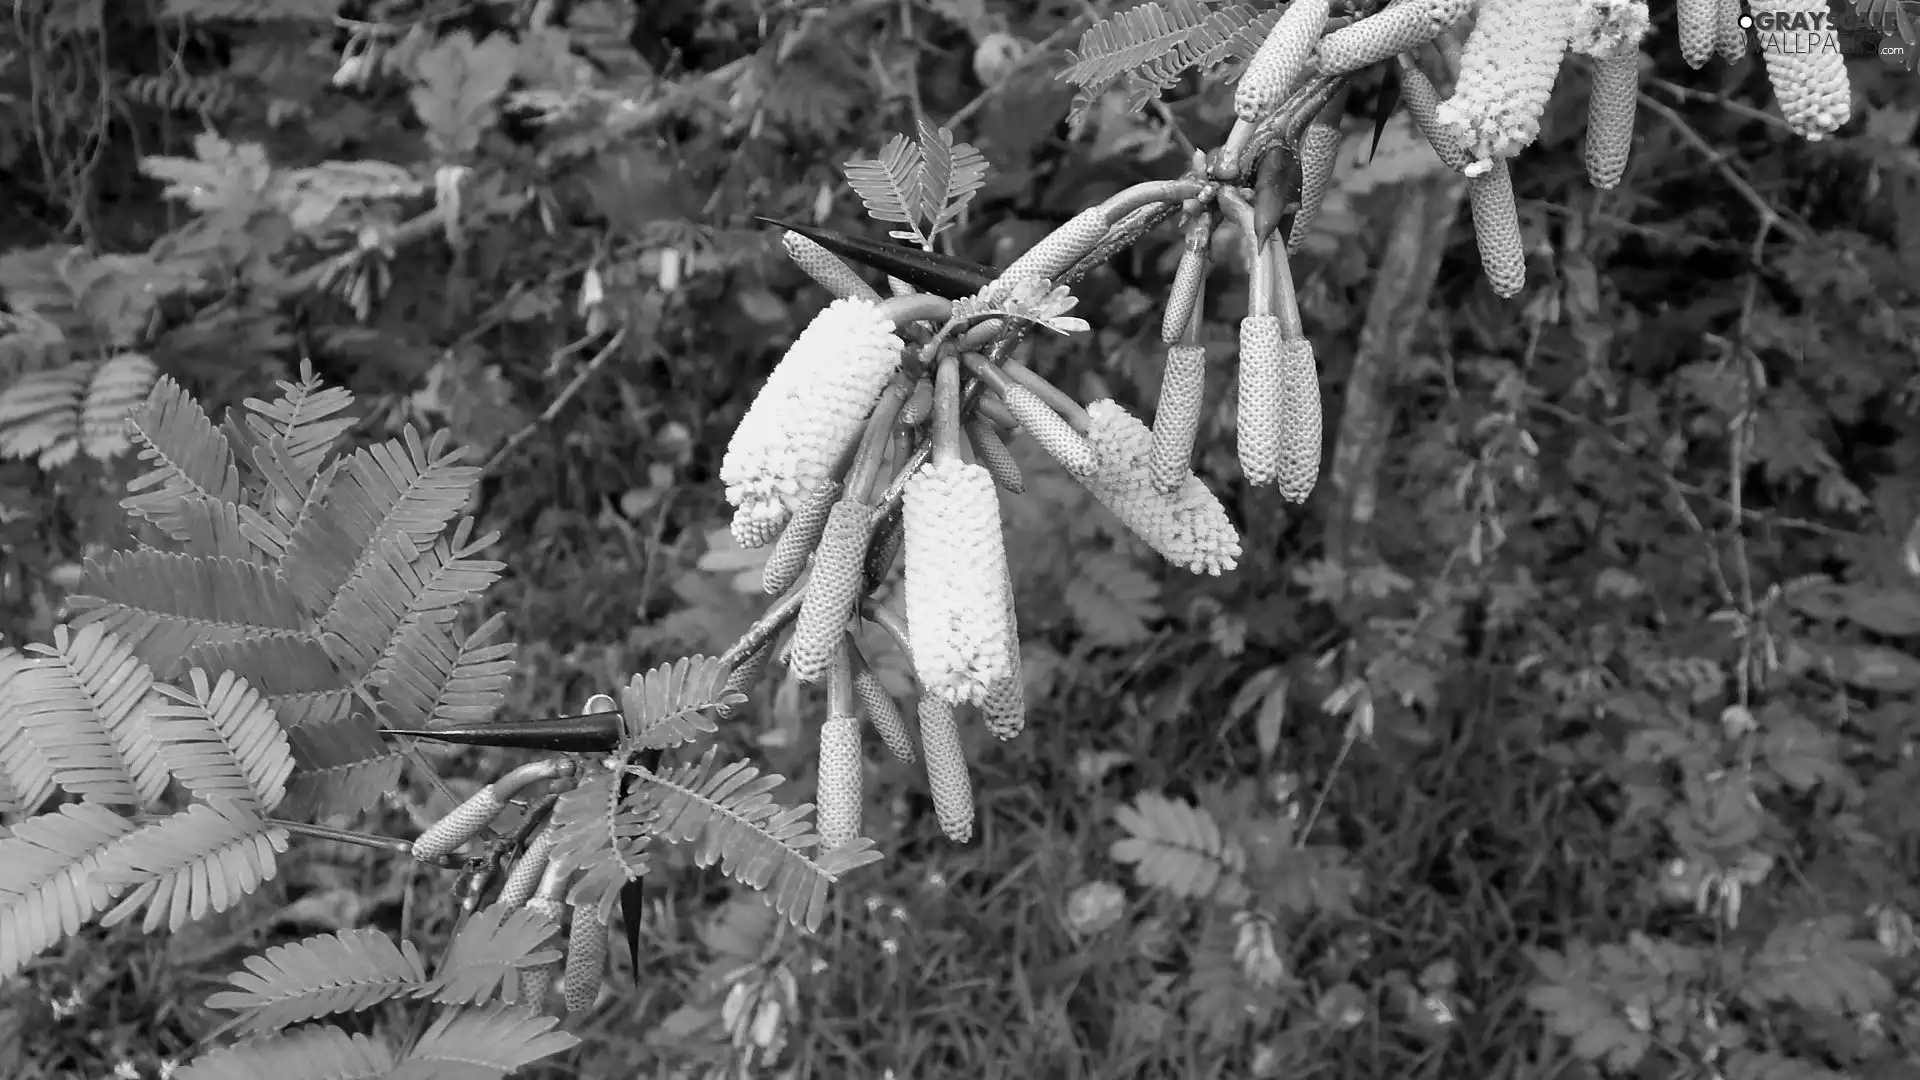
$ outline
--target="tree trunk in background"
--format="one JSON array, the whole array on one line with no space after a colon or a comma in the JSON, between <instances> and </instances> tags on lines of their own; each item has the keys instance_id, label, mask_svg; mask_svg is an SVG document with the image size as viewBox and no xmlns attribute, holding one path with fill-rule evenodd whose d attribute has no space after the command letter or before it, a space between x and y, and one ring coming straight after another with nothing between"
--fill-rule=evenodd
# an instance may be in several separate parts
<instances>
[{"instance_id":1,"label":"tree trunk in background","mask_svg":"<svg viewBox=\"0 0 1920 1080\"><path fill-rule=\"evenodd\" d=\"M1344 404L1336 435L1329 481L1336 497L1327 523L1326 556L1342 567L1352 568L1373 560L1376 551L1372 529L1377 504L1380 469L1392 423L1385 399L1395 365L1411 351L1413 338L1426 316L1447 239L1464 196L1465 179L1449 170L1403 185L1344 394Z\"/></svg>"}]
</instances>

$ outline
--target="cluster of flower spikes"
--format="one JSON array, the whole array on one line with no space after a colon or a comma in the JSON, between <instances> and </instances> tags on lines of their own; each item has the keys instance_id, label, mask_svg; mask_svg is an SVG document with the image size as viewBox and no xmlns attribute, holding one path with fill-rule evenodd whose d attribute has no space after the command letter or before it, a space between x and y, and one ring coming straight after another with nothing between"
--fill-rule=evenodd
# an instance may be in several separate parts
<instances>
[{"instance_id":1,"label":"cluster of flower spikes","mask_svg":"<svg viewBox=\"0 0 1920 1080\"><path fill-rule=\"evenodd\" d=\"M1296 128L1303 112L1314 117L1291 147L1298 164L1301 196L1288 246L1296 248L1330 181L1340 142L1338 124L1346 79L1372 64L1392 60L1400 70L1402 99L1414 124L1445 165L1464 175L1484 273L1500 296L1515 296L1525 283L1525 261L1509 161L1537 138L1542 115L1568 51L1587 57L1591 75L1585 160L1593 185L1609 190L1623 177L1633 136L1641 66L1640 43L1650 27L1647 0L1393 0L1360 18L1331 18L1328 0L1292 0L1257 51L1235 87L1236 123L1215 165L1215 176L1231 179ZM1842 54L1782 30L1765 39L1765 64L1782 113L1792 130L1814 141L1838 129L1850 116L1850 91ZM1680 0L1678 18L1683 55L1696 69L1717 54L1731 61L1743 57L1747 44L1740 0ZM1752 12L1825 12L1825 0L1748 0ZM1435 76L1455 72L1451 95L1442 98ZM1462 47L1444 35L1472 21ZM1780 25L1819 25L1810 19Z\"/></svg>"},{"instance_id":2,"label":"cluster of flower spikes","mask_svg":"<svg viewBox=\"0 0 1920 1080\"><path fill-rule=\"evenodd\" d=\"M720 466L738 544L771 548L762 577L766 591L781 596L765 618L784 624L744 657L734 680L744 686L776 655L801 682L826 684L829 714L821 732L817 802L824 845L858 834L861 797L860 727L869 723L898 758L924 763L943 830L957 841L970 837L975 813L958 727L971 709L1001 739L1017 736L1025 722L1017 622L1000 513L1001 492L1018 495L1025 485L1006 442L1017 431L1032 439L1145 544L1188 572L1220 574L1238 563L1239 537L1218 498L1191 469L1209 366L1200 335L1209 258L1216 249L1241 251L1249 288L1236 383L1239 462L1249 484L1275 486L1288 501L1304 501L1318 476L1323 435L1318 367L1300 321L1284 240L1274 236L1272 198L1211 177L1212 163L1200 156L1183 179L1140 184L1072 218L976 291L920 294L890 274L891 297L882 297L832 250L792 230L782 240L794 262L837 297L796 337L743 417ZM1168 358L1151 426L1112 399L1082 404L1013 357L1015 347L1035 324L1073 330L1065 286L1177 213L1184 247L1161 327ZM874 675L857 633L864 620L883 628L907 659L919 691L913 724ZM904 560L898 604L881 594L898 560ZM854 256L872 264L870 244Z\"/></svg>"}]
</instances>

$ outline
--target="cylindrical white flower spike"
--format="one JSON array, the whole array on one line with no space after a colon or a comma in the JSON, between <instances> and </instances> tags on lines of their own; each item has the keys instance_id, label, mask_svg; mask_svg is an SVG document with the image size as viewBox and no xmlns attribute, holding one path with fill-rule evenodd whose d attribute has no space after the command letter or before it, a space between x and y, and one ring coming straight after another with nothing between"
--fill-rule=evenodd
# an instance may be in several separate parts
<instances>
[{"instance_id":1,"label":"cylindrical white flower spike","mask_svg":"<svg viewBox=\"0 0 1920 1080\"><path fill-rule=\"evenodd\" d=\"M1438 119L1440 100L1436 88L1410 56L1402 54L1397 61L1401 77L1401 95L1416 126L1445 166L1456 171L1462 171L1471 160L1458 133Z\"/></svg>"},{"instance_id":2,"label":"cylindrical white flower spike","mask_svg":"<svg viewBox=\"0 0 1920 1080\"><path fill-rule=\"evenodd\" d=\"M1301 136L1298 157L1301 173L1301 190L1297 211L1290 227L1286 245L1288 252L1296 252L1308 234L1331 185L1342 137L1337 121L1330 123L1324 114L1311 121Z\"/></svg>"},{"instance_id":3,"label":"cylindrical white flower spike","mask_svg":"<svg viewBox=\"0 0 1920 1080\"><path fill-rule=\"evenodd\" d=\"M1281 422L1276 483L1283 497L1295 504L1305 503L1318 479L1323 435L1322 406L1317 366L1311 342L1305 339L1289 339L1281 343L1280 375L1281 391Z\"/></svg>"},{"instance_id":4,"label":"cylindrical white flower spike","mask_svg":"<svg viewBox=\"0 0 1920 1080\"><path fill-rule=\"evenodd\" d=\"M817 795L817 822L821 853L829 852L860 835L863 792L863 766L858 719L850 715L830 715L822 727L819 738Z\"/></svg>"},{"instance_id":5,"label":"cylindrical white flower spike","mask_svg":"<svg viewBox=\"0 0 1920 1080\"><path fill-rule=\"evenodd\" d=\"M1354 72L1405 52L1433 39L1460 19L1470 5L1469 0L1401 0L1351 24L1326 34L1318 45L1319 69L1324 74L1333 75Z\"/></svg>"},{"instance_id":6,"label":"cylindrical white flower spike","mask_svg":"<svg viewBox=\"0 0 1920 1080\"><path fill-rule=\"evenodd\" d=\"M1006 577L1006 559L996 488L985 468L961 462L936 460L923 467L906 483L903 506L906 541L905 610L912 637L915 670L924 691L952 704L983 702L990 685L1007 671L1005 603L1001 593Z\"/></svg>"},{"instance_id":7,"label":"cylindrical white flower spike","mask_svg":"<svg viewBox=\"0 0 1920 1080\"><path fill-rule=\"evenodd\" d=\"M1469 201L1476 239L1485 275L1498 295L1508 298L1516 295L1525 284L1525 260L1515 198L1508 166L1504 159L1491 162L1492 167L1468 180Z\"/></svg>"},{"instance_id":8,"label":"cylindrical white flower spike","mask_svg":"<svg viewBox=\"0 0 1920 1080\"><path fill-rule=\"evenodd\" d=\"M1455 94L1439 106L1438 119L1455 132L1474 159L1509 158L1533 142L1571 36L1577 0L1484 0L1462 56Z\"/></svg>"},{"instance_id":9,"label":"cylindrical white flower spike","mask_svg":"<svg viewBox=\"0 0 1920 1080\"><path fill-rule=\"evenodd\" d=\"M1035 394L1018 385L1006 387L1004 399L1009 409L1019 421L1023 430L1072 474L1084 477L1097 466L1093 451L1086 438L1075 431L1069 423Z\"/></svg>"},{"instance_id":10,"label":"cylindrical white flower spike","mask_svg":"<svg viewBox=\"0 0 1920 1080\"><path fill-rule=\"evenodd\" d=\"M812 321L779 362L736 429L719 470L729 500L750 522L781 521L803 505L815 486L830 473L844 449L858 437L878 395L900 363L903 347L882 307L868 300L848 299L833 302ZM741 515L735 515L735 530L738 539Z\"/></svg>"},{"instance_id":11,"label":"cylindrical white flower spike","mask_svg":"<svg viewBox=\"0 0 1920 1080\"><path fill-rule=\"evenodd\" d=\"M878 302L880 298L876 291L839 257L809 238L792 231L785 231L782 237L783 246L793 263L816 282L839 298L855 298Z\"/></svg>"},{"instance_id":12,"label":"cylindrical white flower spike","mask_svg":"<svg viewBox=\"0 0 1920 1080\"><path fill-rule=\"evenodd\" d=\"M1718 43L1719 0L1677 0L1677 19L1680 48L1684 60L1691 68L1700 69L1714 56Z\"/></svg>"},{"instance_id":13,"label":"cylindrical white flower spike","mask_svg":"<svg viewBox=\"0 0 1920 1080\"><path fill-rule=\"evenodd\" d=\"M1248 63L1236 86L1235 115L1249 125L1262 121L1278 106L1301 78L1313 49L1320 40L1330 11L1329 0L1292 0Z\"/></svg>"},{"instance_id":14,"label":"cylindrical white flower spike","mask_svg":"<svg viewBox=\"0 0 1920 1080\"><path fill-rule=\"evenodd\" d=\"M976 460L992 477L997 485L1010 493L1017 494L1024 492L1024 481L1018 465L991 421L977 416L966 423L965 429Z\"/></svg>"},{"instance_id":15,"label":"cylindrical white flower spike","mask_svg":"<svg viewBox=\"0 0 1920 1080\"><path fill-rule=\"evenodd\" d=\"M946 836L955 843L967 843L972 837L975 813L970 780L952 705L933 694L922 694L918 711L923 756L937 817Z\"/></svg>"},{"instance_id":16,"label":"cylindrical white flower spike","mask_svg":"<svg viewBox=\"0 0 1920 1080\"><path fill-rule=\"evenodd\" d=\"M1765 65L1777 102L1791 129L1810 141L1819 141L1845 125L1851 116L1851 90L1844 55L1822 37L1823 31L1811 28L1822 25L1829 10L1826 0L1749 0L1749 9L1756 14L1770 13L1776 16L1802 16L1800 24L1778 19L1780 25L1805 25L1810 29L1770 31L1762 40Z\"/></svg>"},{"instance_id":17,"label":"cylindrical white flower spike","mask_svg":"<svg viewBox=\"0 0 1920 1080\"><path fill-rule=\"evenodd\" d=\"M814 555L813 569L789 645L788 667L801 682L818 682L829 673L832 658L859 595L863 579L863 567L871 534L871 507L851 497L833 505Z\"/></svg>"},{"instance_id":18,"label":"cylindrical white flower spike","mask_svg":"<svg viewBox=\"0 0 1920 1080\"><path fill-rule=\"evenodd\" d=\"M1155 490L1151 477L1152 431L1115 402L1103 399L1086 407L1091 423L1087 438L1095 450L1099 467L1082 483L1138 537L1172 563L1195 573L1217 574L1235 568L1241 549L1238 536L1222 505L1202 481L1190 473L1178 491L1166 496Z\"/></svg>"},{"instance_id":19,"label":"cylindrical white flower spike","mask_svg":"<svg viewBox=\"0 0 1920 1080\"><path fill-rule=\"evenodd\" d=\"M1192 471L1192 457L1203 407L1206 358L1204 345L1177 344L1168 347L1152 432L1149 472L1154 489L1165 496L1179 491Z\"/></svg>"},{"instance_id":20,"label":"cylindrical white flower spike","mask_svg":"<svg viewBox=\"0 0 1920 1080\"><path fill-rule=\"evenodd\" d=\"M1597 58L1593 61L1591 94L1588 111L1588 125L1584 158L1590 182L1598 189L1607 190L1619 185L1628 163L1633 138L1639 82L1637 51L1623 56Z\"/></svg>"},{"instance_id":21,"label":"cylindrical white flower spike","mask_svg":"<svg viewBox=\"0 0 1920 1080\"><path fill-rule=\"evenodd\" d=\"M596 905L589 903L573 907L566 954L563 981L563 1000L569 1014L580 1014L591 1008L597 999L603 982L608 956L609 937L607 924Z\"/></svg>"},{"instance_id":22,"label":"cylindrical white flower spike","mask_svg":"<svg viewBox=\"0 0 1920 1080\"><path fill-rule=\"evenodd\" d=\"M777 541L762 570L762 590L774 596L783 593L799 578L819 541L832 508L840 500L841 484L830 478L822 480L810 494L806 503L794 514Z\"/></svg>"},{"instance_id":23,"label":"cylindrical white flower spike","mask_svg":"<svg viewBox=\"0 0 1920 1080\"><path fill-rule=\"evenodd\" d=\"M1237 443L1240 464L1249 485L1263 485L1273 482L1277 465L1282 417L1281 338L1280 320L1277 316L1249 314L1239 324L1240 353L1238 369Z\"/></svg>"},{"instance_id":24,"label":"cylindrical white flower spike","mask_svg":"<svg viewBox=\"0 0 1920 1080\"><path fill-rule=\"evenodd\" d=\"M1720 56L1730 63L1737 62L1745 56L1748 44L1747 31L1740 23L1742 12L1741 0L1718 0L1717 31L1716 35L1717 49Z\"/></svg>"}]
</instances>

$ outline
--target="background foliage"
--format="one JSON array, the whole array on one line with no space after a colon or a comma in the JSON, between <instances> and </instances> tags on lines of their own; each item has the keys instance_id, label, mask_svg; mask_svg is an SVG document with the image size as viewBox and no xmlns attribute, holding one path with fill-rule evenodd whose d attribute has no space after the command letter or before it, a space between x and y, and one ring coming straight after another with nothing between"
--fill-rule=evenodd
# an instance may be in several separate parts
<instances>
[{"instance_id":1,"label":"background foliage","mask_svg":"<svg viewBox=\"0 0 1920 1080\"><path fill-rule=\"evenodd\" d=\"M853 876L819 937L780 932L770 910L663 856L638 979L620 978L554 1068L568 1074L692 1075L751 1051L772 1074L1538 1076L1710 1066L1731 1078L1909 1075L1920 1040L1911 918L1920 884L1913 695L1920 690L1920 556L1904 538L1920 504L1913 351L1920 314L1920 103L1906 72L1856 61L1857 120L1837 139L1805 145L1772 119L1757 58L1691 73L1676 58L1669 12L1657 12L1640 146L1618 191L1590 192L1579 165L1582 77L1563 78L1539 143L1515 165L1531 268L1527 292L1503 303L1484 284L1462 219L1407 349L1378 377L1351 373L1382 264L1411 191L1444 186L1420 146L1392 125L1370 156L1370 85L1354 93L1338 184L1294 270L1339 427L1329 482L1302 512L1265 493L1237 498L1248 553L1234 576L1198 579L1160 568L1027 447L1028 495L1006 502L1035 720L1029 737L998 750L969 745L983 797L978 841L946 845L911 769L877 766L866 820L887 861ZM21 0L0 32L0 294L0 630L8 643L51 639L84 556L127 545L118 500L133 468L114 418L168 374L218 412L294 376L302 358L359 398L357 441L444 427L486 467L470 508L506 569L489 605L522 644L508 712L551 714L684 652L721 650L759 610L755 556L728 547L715 460L766 368L824 301L751 220L758 213L876 234L838 168L930 117L981 150L993 170L951 236L959 254L1002 263L1053 224L1134 180L1173 175L1231 124L1230 89L1191 75L1081 95L1055 77L1104 4L922 0L505 3L297 0ZM305 846L264 890L271 899L154 939L125 926L78 935L0 989L0 1074L161 1076L226 1022L203 1003L241 955L308 934L368 927L443 949L455 909L438 872L343 847ZM1095 333L1043 350L1035 365L1064 387L1149 406L1157 383L1159 307L1179 244L1163 233L1077 289ZM805 783L820 703L782 683L720 737ZM804 984L776 1047L734 1047L728 997ZM413 780L360 823L409 836L450 804ZM1210 339L1226 354L1241 300L1223 275ZM506 755L456 753L442 773L491 778ZM1231 489L1237 466L1218 430L1200 468ZM393 1001L366 1022L407 1025Z\"/></svg>"}]
</instances>

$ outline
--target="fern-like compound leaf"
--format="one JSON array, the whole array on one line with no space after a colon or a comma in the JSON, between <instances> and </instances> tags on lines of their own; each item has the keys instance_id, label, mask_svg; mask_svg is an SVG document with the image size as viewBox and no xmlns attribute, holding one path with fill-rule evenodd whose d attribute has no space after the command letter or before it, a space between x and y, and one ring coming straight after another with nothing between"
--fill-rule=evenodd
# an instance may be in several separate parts
<instances>
[{"instance_id":1,"label":"fern-like compound leaf","mask_svg":"<svg viewBox=\"0 0 1920 1080\"><path fill-rule=\"evenodd\" d=\"M4 779L13 812L28 814L38 809L56 790L54 763L47 753L30 739L18 721L22 708L14 699L14 680L30 661L14 649L0 648L0 778Z\"/></svg>"},{"instance_id":2,"label":"fern-like compound leaf","mask_svg":"<svg viewBox=\"0 0 1920 1080\"><path fill-rule=\"evenodd\" d=\"M208 1007L243 1013L245 1027L253 1033L268 1033L325 1016L360 1011L395 997L418 991L429 983L425 966L411 941L397 944L384 931L363 927L319 935L269 949L245 960L245 970L232 973L227 980L235 989L212 994L207 1000Z\"/></svg>"},{"instance_id":3,"label":"fern-like compound leaf","mask_svg":"<svg viewBox=\"0 0 1920 1080\"><path fill-rule=\"evenodd\" d=\"M926 235L930 240L955 222L978 191L984 186L990 168L983 155L971 145L957 141L949 128L935 127L924 115L919 118L919 142L924 160L921 181L920 208L927 221Z\"/></svg>"},{"instance_id":4,"label":"fern-like compound leaf","mask_svg":"<svg viewBox=\"0 0 1920 1080\"><path fill-rule=\"evenodd\" d=\"M158 367L144 354L128 352L116 355L101 363L92 373L80 416L80 435L82 448L88 456L98 460L108 460L125 453L132 445L127 432L127 418L147 397L158 375Z\"/></svg>"},{"instance_id":5,"label":"fern-like compound leaf","mask_svg":"<svg viewBox=\"0 0 1920 1080\"><path fill-rule=\"evenodd\" d=\"M211 516L212 506L237 505L241 492L240 476L228 440L214 425L199 404L169 376L154 384L144 404L131 412L128 425L140 447L138 458L147 465L144 472L127 483L128 496L120 503L130 514L150 522L177 541L185 541L195 534L194 518Z\"/></svg>"},{"instance_id":6,"label":"fern-like compound leaf","mask_svg":"<svg viewBox=\"0 0 1920 1080\"><path fill-rule=\"evenodd\" d=\"M76 628L96 624L129 642L136 653L163 679L174 674L187 652L202 644L306 634L307 620L286 582L267 567L231 559L198 557L145 549L112 553L105 560L87 560L79 595L72 598Z\"/></svg>"},{"instance_id":7,"label":"fern-like compound leaf","mask_svg":"<svg viewBox=\"0 0 1920 1080\"><path fill-rule=\"evenodd\" d=\"M879 221L901 224L907 228L893 231L893 236L926 244L932 239L920 227L925 211L926 186L924 181L925 155L921 145L903 135L895 135L882 149L878 158L850 160L843 165L843 173L849 184L861 198L870 216Z\"/></svg>"},{"instance_id":8,"label":"fern-like compound leaf","mask_svg":"<svg viewBox=\"0 0 1920 1080\"><path fill-rule=\"evenodd\" d=\"M158 685L154 689L172 702L148 709L154 737L170 772L189 790L201 798L219 794L240 801L255 801L262 811L272 810L282 801L294 763L286 733L258 692L231 671L223 671L215 682L210 682L206 671L195 667L189 674L189 689Z\"/></svg>"},{"instance_id":9,"label":"fern-like compound leaf","mask_svg":"<svg viewBox=\"0 0 1920 1080\"><path fill-rule=\"evenodd\" d=\"M318 642L307 638L283 636L204 644L189 651L184 664L214 672L228 671L246 680L273 712L281 727L291 730L311 724L334 722L347 716L353 701L353 689Z\"/></svg>"},{"instance_id":10,"label":"fern-like compound leaf","mask_svg":"<svg viewBox=\"0 0 1920 1080\"><path fill-rule=\"evenodd\" d=\"M112 902L115 891L95 877L105 855L136 828L133 822L98 804L69 803L53 811L19 821L11 837L0 839L0 981L11 977L32 958L91 921Z\"/></svg>"},{"instance_id":11,"label":"fern-like compound leaf","mask_svg":"<svg viewBox=\"0 0 1920 1080\"><path fill-rule=\"evenodd\" d=\"M1810 1011L1828 1015L1862 1015L1884 1007L1893 997L1894 987L1873 962L1883 955L1877 942L1852 937L1852 918L1847 915L1834 915L1797 922L1788 922L1774 929L1752 960L1740 995L1756 1006L1783 1000Z\"/></svg>"},{"instance_id":12,"label":"fern-like compound leaf","mask_svg":"<svg viewBox=\"0 0 1920 1080\"><path fill-rule=\"evenodd\" d=\"M398 781L403 758L381 735L377 724L364 712L354 712L335 720L317 721L292 728L287 732L297 766L281 813L297 817L327 818L339 814L354 815L377 803Z\"/></svg>"},{"instance_id":13,"label":"fern-like compound leaf","mask_svg":"<svg viewBox=\"0 0 1920 1080\"><path fill-rule=\"evenodd\" d=\"M372 570L381 542L401 539L417 550L432 543L463 509L481 470L476 466L459 465L460 451L449 447L450 434L442 429L424 443L415 428L407 427L404 437L356 452L335 470L323 506L300 521L289 537L283 564L289 586L307 609L326 626L351 580Z\"/></svg>"},{"instance_id":14,"label":"fern-like compound leaf","mask_svg":"<svg viewBox=\"0 0 1920 1080\"><path fill-rule=\"evenodd\" d=\"M805 854L820 840L809 820L812 804L783 809L769 794L785 780L777 774L764 774L745 760L716 768L717 746L696 762L662 775L640 771L647 782L635 794L656 804L658 835L672 843L697 843L694 860L703 867L718 864L723 874L766 894L776 911L796 925L814 931L825 916L828 886L844 873L882 858L869 839L859 838L817 858Z\"/></svg>"},{"instance_id":15,"label":"fern-like compound leaf","mask_svg":"<svg viewBox=\"0 0 1920 1080\"><path fill-rule=\"evenodd\" d=\"M228 909L277 873L277 855L286 851L287 831L264 821L249 803L218 796L130 833L102 856L98 879L111 887L131 889L101 920L103 926L114 926L145 909L143 930L150 935L162 925L175 932L187 923Z\"/></svg>"},{"instance_id":16,"label":"fern-like compound leaf","mask_svg":"<svg viewBox=\"0 0 1920 1080\"><path fill-rule=\"evenodd\" d=\"M73 460L79 451L80 408L85 397L93 364L82 361L51 369L25 373L0 392L0 459L37 458L41 469L55 469Z\"/></svg>"},{"instance_id":17,"label":"fern-like compound leaf","mask_svg":"<svg viewBox=\"0 0 1920 1080\"><path fill-rule=\"evenodd\" d=\"M96 625L74 629L63 624L54 628L54 645L31 645L28 650L38 656L13 671L6 692L8 709L0 728L17 724L22 738L37 748L51 767L53 781L67 791L93 801L152 808L168 786L167 770L156 748L143 703L154 681L150 669L136 658L130 645Z\"/></svg>"},{"instance_id":18,"label":"fern-like compound leaf","mask_svg":"<svg viewBox=\"0 0 1920 1080\"><path fill-rule=\"evenodd\" d=\"M501 1076L577 1046L579 1039L563 1031L555 1031L558 1019L521 1006L493 1006L452 1010L443 1014L427 1031L392 1076L417 1080L450 1075L473 1077Z\"/></svg>"},{"instance_id":19,"label":"fern-like compound leaf","mask_svg":"<svg viewBox=\"0 0 1920 1080\"><path fill-rule=\"evenodd\" d=\"M1110 855L1115 861L1135 866L1135 875L1143 886L1165 888L1181 897L1198 898L1210 895L1228 878L1244 868L1244 855L1236 845L1229 844L1212 815L1190 803L1147 791L1137 796L1133 806L1122 806L1114 812L1116 820L1129 835L1111 846Z\"/></svg>"},{"instance_id":20,"label":"fern-like compound leaf","mask_svg":"<svg viewBox=\"0 0 1920 1080\"><path fill-rule=\"evenodd\" d=\"M395 1061L390 1047L361 1034L350 1034L333 1026L315 1025L265 1038L255 1039L210 1052L173 1074L175 1080L258 1080L264 1076L279 1080L372 1080L393 1075Z\"/></svg>"},{"instance_id":21,"label":"fern-like compound leaf","mask_svg":"<svg viewBox=\"0 0 1920 1080\"><path fill-rule=\"evenodd\" d=\"M387 719L391 726L416 728L449 723L476 723L490 718L502 703L516 664L514 642L497 640L506 630L505 614L496 614L458 644L451 638L448 624L424 622L406 628L374 672L370 681L382 687L382 700L388 707Z\"/></svg>"},{"instance_id":22,"label":"fern-like compound leaf","mask_svg":"<svg viewBox=\"0 0 1920 1080\"><path fill-rule=\"evenodd\" d=\"M309 361L303 361L300 382L279 381L282 395L271 402L249 398L245 403L249 413L244 426L262 441L279 447L292 468L289 475L299 490L309 486L318 475L336 440L354 426L354 417L338 415L353 404L353 395L343 387L325 387L315 373Z\"/></svg>"},{"instance_id":23,"label":"fern-like compound leaf","mask_svg":"<svg viewBox=\"0 0 1920 1080\"><path fill-rule=\"evenodd\" d=\"M655 807L637 802L637 793L629 793L628 804L636 808L630 812L615 806L616 785L614 775L602 772L560 796L550 818L556 835L549 861L578 873L565 899L571 906L592 908L606 916L623 886L644 876L650 868L647 848L654 831Z\"/></svg>"},{"instance_id":24,"label":"fern-like compound leaf","mask_svg":"<svg viewBox=\"0 0 1920 1080\"><path fill-rule=\"evenodd\" d=\"M1070 64L1058 77L1078 88L1068 120L1076 129L1083 124L1092 104L1111 86L1125 81L1130 88L1128 107L1136 111L1159 93L1176 85L1188 70L1209 70L1231 60L1244 60L1253 55L1282 10L1258 11L1246 4L1227 4L1211 9L1193 0L1150 0L1100 21L1083 33L1078 49L1069 51Z\"/></svg>"},{"instance_id":25,"label":"fern-like compound leaf","mask_svg":"<svg viewBox=\"0 0 1920 1080\"><path fill-rule=\"evenodd\" d=\"M434 979L417 992L442 1004L482 1005L498 997L510 1005L516 1003L521 992L520 971L538 968L562 957L560 949L540 947L553 937L554 925L538 910L496 903L474 914L460 930Z\"/></svg>"},{"instance_id":26,"label":"fern-like compound leaf","mask_svg":"<svg viewBox=\"0 0 1920 1080\"><path fill-rule=\"evenodd\" d=\"M375 547L364 570L348 584L320 628L336 663L351 680L365 677L415 631L431 628L430 638L445 638L456 608L491 586L506 568L502 562L473 558L498 540L497 532L474 539L472 519L462 519L453 535L418 551L402 540L388 540Z\"/></svg>"},{"instance_id":27,"label":"fern-like compound leaf","mask_svg":"<svg viewBox=\"0 0 1920 1080\"><path fill-rule=\"evenodd\" d=\"M729 671L717 658L694 656L635 675L620 694L621 712L629 736L640 749L665 749L680 745L718 730L710 713L736 708L747 701L745 694L725 689Z\"/></svg>"}]
</instances>

